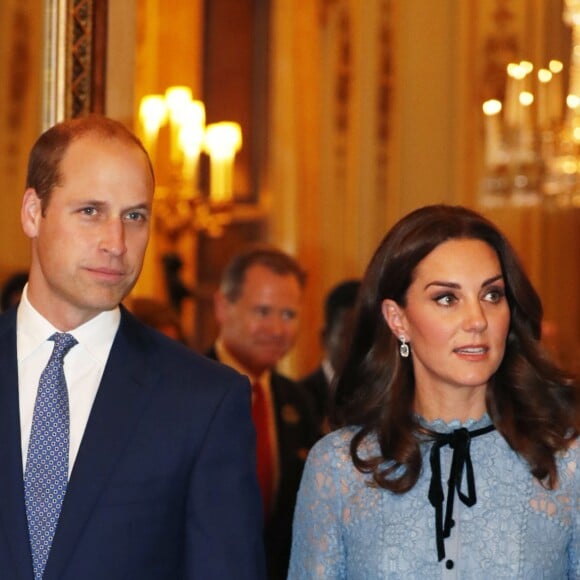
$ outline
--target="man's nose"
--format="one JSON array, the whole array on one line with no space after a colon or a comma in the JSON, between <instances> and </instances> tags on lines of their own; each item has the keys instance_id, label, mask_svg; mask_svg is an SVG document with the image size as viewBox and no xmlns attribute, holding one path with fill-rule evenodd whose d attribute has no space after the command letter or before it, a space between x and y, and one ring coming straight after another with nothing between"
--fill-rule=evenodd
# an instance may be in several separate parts
<instances>
[{"instance_id":1,"label":"man's nose","mask_svg":"<svg viewBox=\"0 0 580 580\"><path fill-rule=\"evenodd\" d=\"M113 218L103 224L101 243L99 248L115 256L122 256L126 251L125 228L121 219Z\"/></svg>"}]
</instances>

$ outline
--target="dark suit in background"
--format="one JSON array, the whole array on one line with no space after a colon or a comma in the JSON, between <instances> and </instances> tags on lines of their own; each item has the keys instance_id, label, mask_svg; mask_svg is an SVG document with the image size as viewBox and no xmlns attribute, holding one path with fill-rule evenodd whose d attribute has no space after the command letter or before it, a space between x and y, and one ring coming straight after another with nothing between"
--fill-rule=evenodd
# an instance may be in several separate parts
<instances>
[{"instance_id":1,"label":"dark suit in background","mask_svg":"<svg viewBox=\"0 0 580 580\"><path fill-rule=\"evenodd\" d=\"M317 419L320 426L321 436L326 430L324 426L329 412L330 385L321 365L311 373L300 380L299 383L300 387L310 394L313 401Z\"/></svg>"},{"instance_id":2,"label":"dark suit in background","mask_svg":"<svg viewBox=\"0 0 580 580\"><path fill-rule=\"evenodd\" d=\"M324 350L324 356L319 367L299 381L300 386L310 393L315 403L320 436L324 435L332 429L328 419L332 397L332 384L344 361L351 338L356 305L361 280L355 279L343 280L327 293L324 303L324 325L321 332L322 345Z\"/></svg>"},{"instance_id":3,"label":"dark suit in background","mask_svg":"<svg viewBox=\"0 0 580 580\"><path fill-rule=\"evenodd\" d=\"M272 579L285 579L290 553L293 516L296 498L307 453L317 438L316 422L311 401L307 394L297 386L296 382L275 371L272 371L270 381L276 426L279 474L277 478L278 484L274 497L273 506L264 523L264 541L268 566L268 577ZM216 348L212 348L207 354L211 358L217 360Z\"/></svg>"},{"instance_id":4,"label":"dark suit in background","mask_svg":"<svg viewBox=\"0 0 580 580\"><path fill-rule=\"evenodd\" d=\"M264 534L269 579L274 580L286 580L291 546L291 533L294 507L306 456L317 437L317 425L310 396L294 382L277 372L277 366L293 347L298 334L305 275L297 261L291 256L274 247L262 245L252 245L242 250L231 259L223 272L219 289L215 296L215 311L220 333L210 354L248 376L254 386L253 411L257 434L257 469L266 513Z\"/></svg>"}]
</instances>

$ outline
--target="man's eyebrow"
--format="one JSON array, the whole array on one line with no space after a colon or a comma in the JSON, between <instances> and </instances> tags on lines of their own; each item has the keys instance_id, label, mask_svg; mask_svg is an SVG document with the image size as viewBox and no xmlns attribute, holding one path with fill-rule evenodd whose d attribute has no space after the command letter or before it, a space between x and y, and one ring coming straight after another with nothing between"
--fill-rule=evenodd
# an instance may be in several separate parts
<instances>
[{"instance_id":1,"label":"man's eyebrow","mask_svg":"<svg viewBox=\"0 0 580 580\"><path fill-rule=\"evenodd\" d=\"M130 206L124 209L123 208L123 212L139 210L144 210L151 211L152 207L151 204L146 203L142 203L134 206Z\"/></svg>"}]
</instances>

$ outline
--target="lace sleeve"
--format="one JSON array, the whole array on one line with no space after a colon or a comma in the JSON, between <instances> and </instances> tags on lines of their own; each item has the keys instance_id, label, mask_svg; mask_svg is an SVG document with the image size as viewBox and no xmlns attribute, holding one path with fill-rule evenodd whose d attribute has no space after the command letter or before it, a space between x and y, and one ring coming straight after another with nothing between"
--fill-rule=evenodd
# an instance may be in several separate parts
<instances>
[{"instance_id":1,"label":"lace sleeve","mask_svg":"<svg viewBox=\"0 0 580 580\"><path fill-rule=\"evenodd\" d=\"M572 490L571 500L570 502L573 521L573 530L569 553L569 562L570 578L576 579L580 579L580 464L580 440L577 439L565 457L565 465L563 477L569 478L572 482L570 486Z\"/></svg>"},{"instance_id":2,"label":"lace sleeve","mask_svg":"<svg viewBox=\"0 0 580 580\"><path fill-rule=\"evenodd\" d=\"M557 522L561 528L571 530L567 550L567 578L580 580L580 443L578 439L558 458L558 486L552 491L547 490L534 478L534 490L530 502L531 511L543 515L543 519L539 521L539 526L544 522ZM543 537L548 537L549 531L547 527L542 533Z\"/></svg>"},{"instance_id":3,"label":"lace sleeve","mask_svg":"<svg viewBox=\"0 0 580 580\"><path fill-rule=\"evenodd\" d=\"M344 554L342 542L340 509L341 510L340 473L345 458L341 458L342 453L338 450L339 442L344 442L344 433L335 432L318 442L310 452L304 471L298 496L294 519L292 551L288 579L320 579L331 580L345 578Z\"/></svg>"}]
</instances>

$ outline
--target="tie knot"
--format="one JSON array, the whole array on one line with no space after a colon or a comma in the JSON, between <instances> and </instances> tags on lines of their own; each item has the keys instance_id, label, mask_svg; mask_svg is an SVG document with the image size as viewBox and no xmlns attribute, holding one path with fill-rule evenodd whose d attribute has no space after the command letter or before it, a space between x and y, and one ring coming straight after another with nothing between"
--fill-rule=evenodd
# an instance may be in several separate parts
<instances>
[{"instance_id":1,"label":"tie knot","mask_svg":"<svg viewBox=\"0 0 580 580\"><path fill-rule=\"evenodd\" d=\"M60 333L56 332L48 339L55 342L53 353L53 357L55 357L62 360L73 346L77 344L77 340L71 334L65 333Z\"/></svg>"}]
</instances>

